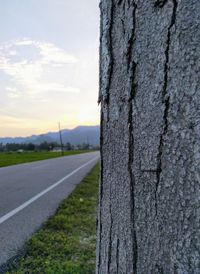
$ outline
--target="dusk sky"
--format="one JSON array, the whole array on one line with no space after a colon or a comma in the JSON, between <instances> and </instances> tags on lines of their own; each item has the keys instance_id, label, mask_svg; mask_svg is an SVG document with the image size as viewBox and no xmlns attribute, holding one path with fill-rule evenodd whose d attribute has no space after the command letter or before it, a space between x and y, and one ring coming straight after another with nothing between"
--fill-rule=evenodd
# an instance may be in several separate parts
<instances>
[{"instance_id":1,"label":"dusk sky","mask_svg":"<svg viewBox=\"0 0 200 274\"><path fill-rule=\"evenodd\" d=\"M98 58L99 36L99 15L98 0L0 0L1 7L0 12L1 23L0 28L0 97L1 101L0 114L0 136L25 136L53 131L57 131L57 124L60 120L62 128L72 128L78 125L95 125L99 124L99 108L97 104L98 90Z\"/></svg>"}]
</instances>

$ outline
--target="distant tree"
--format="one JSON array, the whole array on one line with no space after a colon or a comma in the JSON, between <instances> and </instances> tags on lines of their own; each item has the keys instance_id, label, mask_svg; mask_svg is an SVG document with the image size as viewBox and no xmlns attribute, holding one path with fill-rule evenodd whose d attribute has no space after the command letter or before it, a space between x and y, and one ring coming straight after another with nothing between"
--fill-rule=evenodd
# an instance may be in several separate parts
<instances>
[{"instance_id":1,"label":"distant tree","mask_svg":"<svg viewBox=\"0 0 200 274\"><path fill-rule=\"evenodd\" d=\"M24 144L11 143L7 143L6 146L6 151L17 151L18 149L22 149L23 145Z\"/></svg>"},{"instance_id":2,"label":"distant tree","mask_svg":"<svg viewBox=\"0 0 200 274\"><path fill-rule=\"evenodd\" d=\"M65 149L68 150L72 150L72 146L68 141L65 146Z\"/></svg>"},{"instance_id":3,"label":"distant tree","mask_svg":"<svg viewBox=\"0 0 200 274\"><path fill-rule=\"evenodd\" d=\"M34 151L36 146L32 143L28 143L26 147L26 150L30 151Z\"/></svg>"},{"instance_id":4,"label":"distant tree","mask_svg":"<svg viewBox=\"0 0 200 274\"><path fill-rule=\"evenodd\" d=\"M48 143L49 148L52 149L56 147L57 147L61 146L56 142L52 142Z\"/></svg>"},{"instance_id":5,"label":"distant tree","mask_svg":"<svg viewBox=\"0 0 200 274\"><path fill-rule=\"evenodd\" d=\"M45 140L45 142L43 142L38 146L39 150L46 150L47 151L51 149L51 146L49 142L48 144Z\"/></svg>"},{"instance_id":6,"label":"distant tree","mask_svg":"<svg viewBox=\"0 0 200 274\"><path fill-rule=\"evenodd\" d=\"M35 149L35 145L31 143L21 143L23 144L15 143L7 143L5 147L6 150L9 151L16 151L21 149L26 151L30 150L31 151Z\"/></svg>"},{"instance_id":7,"label":"distant tree","mask_svg":"<svg viewBox=\"0 0 200 274\"><path fill-rule=\"evenodd\" d=\"M4 147L3 143L0 143L0 151L3 152L5 148Z\"/></svg>"},{"instance_id":8,"label":"distant tree","mask_svg":"<svg viewBox=\"0 0 200 274\"><path fill-rule=\"evenodd\" d=\"M83 143L81 146L81 149L86 150L88 150L90 147L91 146L87 143Z\"/></svg>"},{"instance_id":9,"label":"distant tree","mask_svg":"<svg viewBox=\"0 0 200 274\"><path fill-rule=\"evenodd\" d=\"M82 145L78 144L76 146L77 150L81 150L82 149Z\"/></svg>"}]
</instances>

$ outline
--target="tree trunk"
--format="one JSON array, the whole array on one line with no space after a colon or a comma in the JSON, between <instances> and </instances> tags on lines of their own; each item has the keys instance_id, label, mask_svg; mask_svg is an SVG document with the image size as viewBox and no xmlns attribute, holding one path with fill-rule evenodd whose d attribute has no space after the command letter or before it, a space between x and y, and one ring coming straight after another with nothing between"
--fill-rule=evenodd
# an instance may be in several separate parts
<instances>
[{"instance_id":1,"label":"tree trunk","mask_svg":"<svg viewBox=\"0 0 200 274\"><path fill-rule=\"evenodd\" d=\"M100 79L101 125L101 175L98 226L97 265L96 273L101 274L121 273L134 274L200 274L200 114L200 0L194 0L102 0L100 5L101 13Z\"/></svg>"}]
</instances>

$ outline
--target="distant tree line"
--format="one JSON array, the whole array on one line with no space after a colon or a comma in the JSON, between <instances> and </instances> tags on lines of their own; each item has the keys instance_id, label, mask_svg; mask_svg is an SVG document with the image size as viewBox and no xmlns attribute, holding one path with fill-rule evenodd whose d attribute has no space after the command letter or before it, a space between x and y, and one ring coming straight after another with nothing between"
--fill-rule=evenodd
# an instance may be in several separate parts
<instances>
[{"instance_id":1,"label":"distant tree line","mask_svg":"<svg viewBox=\"0 0 200 274\"><path fill-rule=\"evenodd\" d=\"M19 151L55 151L61 149L61 145L56 142L47 142L45 141L38 145L31 143L20 143L22 144L16 143L8 143L6 144L0 143L0 152L9 151L7 152L12 151L14 152ZM76 145L72 145L72 144L68 142L62 146L65 151L76 150L98 150L99 148L99 146L89 145L91 144L85 143L84 143Z\"/></svg>"}]
</instances>

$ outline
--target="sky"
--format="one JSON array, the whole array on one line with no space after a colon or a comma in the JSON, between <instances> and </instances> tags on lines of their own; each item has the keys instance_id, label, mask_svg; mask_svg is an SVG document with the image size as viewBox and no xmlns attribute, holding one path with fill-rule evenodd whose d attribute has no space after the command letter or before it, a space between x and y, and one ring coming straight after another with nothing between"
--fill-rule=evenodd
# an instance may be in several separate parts
<instances>
[{"instance_id":1,"label":"sky","mask_svg":"<svg viewBox=\"0 0 200 274\"><path fill-rule=\"evenodd\" d=\"M59 120L62 128L73 128L79 125L95 125L99 124L99 108L97 103L98 91L98 71L99 25L99 15L98 0L0 0L0 16L1 20L0 31L0 136L28 136L34 134L38 134L57 130Z\"/></svg>"}]
</instances>

